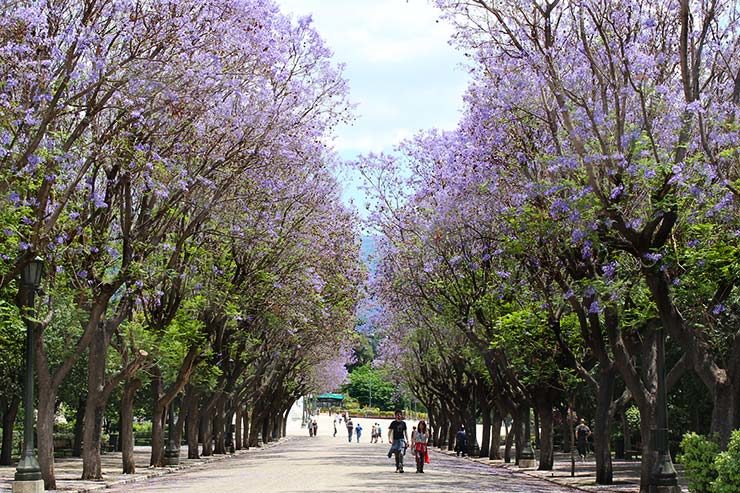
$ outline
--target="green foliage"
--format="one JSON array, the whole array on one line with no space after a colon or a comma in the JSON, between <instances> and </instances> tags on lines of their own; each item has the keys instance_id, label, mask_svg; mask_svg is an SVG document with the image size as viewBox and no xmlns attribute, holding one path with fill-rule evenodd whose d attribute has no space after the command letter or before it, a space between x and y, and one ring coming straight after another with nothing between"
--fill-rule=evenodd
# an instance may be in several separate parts
<instances>
[{"instance_id":1,"label":"green foliage","mask_svg":"<svg viewBox=\"0 0 740 493\"><path fill-rule=\"evenodd\" d=\"M712 493L737 493L740 489L740 429L733 431L729 442L727 451L720 453L716 458L714 465L717 474L717 478L712 485Z\"/></svg>"},{"instance_id":2,"label":"green foliage","mask_svg":"<svg viewBox=\"0 0 740 493\"><path fill-rule=\"evenodd\" d=\"M680 444L681 453L677 459L684 465L689 485L689 490L694 493L711 493L711 483L717 478L717 472L715 466L715 459L720 450L719 445L715 440L691 432L685 434Z\"/></svg>"},{"instance_id":3,"label":"green foliage","mask_svg":"<svg viewBox=\"0 0 740 493\"><path fill-rule=\"evenodd\" d=\"M384 377L382 370L372 368L370 364L366 364L354 369L349 376L349 383L345 386L344 390L352 398L357 400L360 405L367 406L370 404L370 399L372 399L372 405L383 410L392 410L394 405L393 394L396 387L386 379ZM349 407L351 400L344 403Z\"/></svg>"}]
</instances>

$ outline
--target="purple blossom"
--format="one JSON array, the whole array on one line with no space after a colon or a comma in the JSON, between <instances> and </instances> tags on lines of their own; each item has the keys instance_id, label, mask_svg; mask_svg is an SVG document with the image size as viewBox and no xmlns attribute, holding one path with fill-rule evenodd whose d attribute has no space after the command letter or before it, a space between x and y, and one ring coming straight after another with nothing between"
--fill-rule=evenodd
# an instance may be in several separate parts
<instances>
[{"instance_id":1,"label":"purple blossom","mask_svg":"<svg viewBox=\"0 0 740 493\"><path fill-rule=\"evenodd\" d=\"M612 261L602 267L602 272L603 270L604 276L608 279L613 279L616 274L618 264L616 261Z\"/></svg>"},{"instance_id":2,"label":"purple blossom","mask_svg":"<svg viewBox=\"0 0 740 493\"><path fill-rule=\"evenodd\" d=\"M722 303L715 305L712 309L712 314L717 315L719 315L725 311L725 307Z\"/></svg>"},{"instance_id":3,"label":"purple blossom","mask_svg":"<svg viewBox=\"0 0 740 493\"><path fill-rule=\"evenodd\" d=\"M588 240L584 242L584 243L581 250L581 254L583 259L586 260L592 257L593 254L592 243L590 240Z\"/></svg>"},{"instance_id":4,"label":"purple blossom","mask_svg":"<svg viewBox=\"0 0 740 493\"><path fill-rule=\"evenodd\" d=\"M82 279L86 279L88 276L88 271L86 270L81 270L77 272L77 277L78 277Z\"/></svg>"},{"instance_id":5,"label":"purple blossom","mask_svg":"<svg viewBox=\"0 0 740 493\"><path fill-rule=\"evenodd\" d=\"M600 305L599 305L598 301L593 301L590 305L588 311L589 314L599 314L601 311Z\"/></svg>"},{"instance_id":6,"label":"purple blossom","mask_svg":"<svg viewBox=\"0 0 740 493\"><path fill-rule=\"evenodd\" d=\"M620 198L624 190L624 186L620 184L620 185L614 188L610 193L610 199L614 201Z\"/></svg>"},{"instance_id":7,"label":"purple blossom","mask_svg":"<svg viewBox=\"0 0 740 493\"><path fill-rule=\"evenodd\" d=\"M651 252L644 254L643 257L644 259L650 262L655 262L659 261L662 257L662 254Z\"/></svg>"}]
</instances>

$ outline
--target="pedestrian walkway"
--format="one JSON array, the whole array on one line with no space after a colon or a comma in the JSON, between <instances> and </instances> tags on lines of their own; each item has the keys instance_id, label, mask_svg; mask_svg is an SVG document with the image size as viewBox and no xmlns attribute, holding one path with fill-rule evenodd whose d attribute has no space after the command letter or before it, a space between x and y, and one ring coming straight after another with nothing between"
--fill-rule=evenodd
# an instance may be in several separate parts
<instances>
[{"instance_id":1,"label":"pedestrian walkway","mask_svg":"<svg viewBox=\"0 0 740 493\"><path fill-rule=\"evenodd\" d=\"M309 437L306 429L300 427L300 421L288 423L288 437L265 447L238 452L234 455L220 455L194 460L187 459L187 448L182 447L180 466L164 468L148 468L150 447L135 447L136 475L122 475L120 452L102 455L104 480L100 481L83 481L79 479L82 469L81 458L58 459L56 465L58 491L67 493L107 489L121 493L125 491L152 492L209 492L213 491L316 492L411 491L440 492L454 491L533 492L572 493L576 491L634 493L639 491L639 461L614 461L614 485L595 485L594 461L576 462L576 477L570 477L570 460L567 454L556 454L554 471L521 470L517 466L483 458L458 458L451 453L434 450L424 475L415 474L412 455L406 457L406 474L395 474L393 461L386 456L389 444L370 444L370 433L363 434L361 443L348 443L343 425L339 425L337 436L333 437L333 417L323 415L318 418L318 437ZM0 493L10 492L15 468L4 466L0 468ZM386 440L389 420L354 417L367 431L375 421L380 423ZM684 491L688 491L683 477L679 474ZM416 423L408 420L409 427Z\"/></svg>"},{"instance_id":2,"label":"pedestrian walkway","mask_svg":"<svg viewBox=\"0 0 740 493\"><path fill-rule=\"evenodd\" d=\"M110 491L117 493L129 492L144 493L191 493L225 491L259 493L288 493L311 492L334 493L361 492L424 492L431 493L464 492L540 493L574 493L571 488L563 487L504 468L494 468L434 452L424 474L416 474L411 455L406 458L406 472L402 474L394 473L394 462L386 456L388 444L371 444L368 439L359 443L348 443L346 437L327 435L315 437L299 436L278 444L260 454L245 454L228 461L222 461L203 468L149 481L145 484L130 485Z\"/></svg>"},{"instance_id":3,"label":"pedestrian walkway","mask_svg":"<svg viewBox=\"0 0 740 493\"><path fill-rule=\"evenodd\" d=\"M95 491L147 480L165 475L180 474L185 470L201 467L224 460L232 460L240 455L260 454L274 445L269 443L266 449L255 448L248 450L239 451L236 455L217 455L195 459L187 459L187 447L182 447L180 457L180 464L176 466L160 468L148 468L151 452L151 447L135 447L135 453L136 473L132 475L125 475L121 473L122 462L120 453L106 453L101 456L102 464L103 480L94 481L80 479L82 471L82 459L72 457L60 458L55 461L55 470L57 489L52 491L62 491L66 493ZM10 493L12 489L12 481L15 471L15 466L0 466L0 493Z\"/></svg>"}]
</instances>

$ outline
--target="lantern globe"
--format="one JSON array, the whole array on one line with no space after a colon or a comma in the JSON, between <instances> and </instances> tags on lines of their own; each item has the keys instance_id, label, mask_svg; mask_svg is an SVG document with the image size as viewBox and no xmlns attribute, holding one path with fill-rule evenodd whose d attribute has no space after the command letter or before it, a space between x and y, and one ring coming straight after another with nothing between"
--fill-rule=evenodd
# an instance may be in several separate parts
<instances>
[{"instance_id":1,"label":"lantern globe","mask_svg":"<svg viewBox=\"0 0 740 493\"><path fill-rule=\"evenodd\" d=\"M39 288L43 274L44 267L44 263L43 259L37 256L26 265L22 271L21 276L21 281L23 285L37 289Z\"/></svg>"}]
</instances>

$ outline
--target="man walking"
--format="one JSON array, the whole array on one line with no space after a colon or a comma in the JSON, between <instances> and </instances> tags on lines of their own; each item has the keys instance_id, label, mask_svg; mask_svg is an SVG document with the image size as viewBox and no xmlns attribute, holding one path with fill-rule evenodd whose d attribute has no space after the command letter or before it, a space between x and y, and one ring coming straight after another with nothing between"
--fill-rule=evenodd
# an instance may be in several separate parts
<instances>
[{"instance_id":1,"label":"man walking","mask_svg":"<svg viewBox=\"0 0 740 493\"><path fill-rule=\"evenodd\" d=\"M395 454L396 472L403 473L403 455L408 442L408 436L406 423L403 420L403 416L402 411L398 410L395 413L395 420L389 425L388 438L389 441L392 445L388 453L389 458Z\"/></svg>"},{"instance_id":2,"label":"man walking","mask_svg":"<svg viewBox=\"0 0 740 493\"><path fill-rule=\"evenodd\" d=\"M351 418L352 417L348 417L346 421L346 427L348 434L348 442L351 443L352 441L354 429L354 425Z\"/></svg>"},{"instance_id":3,"label":"man walking","mask_svg":"<svg viewBox=\"0 0 740 493\"><path fill-rule=\"evenodd\" d=\"M460 456L461 453L464 458L467 453L467 436L464 425L461 425L459 430L456 434L455 447L456 455Z\"/></svg>"}]
</instances>

